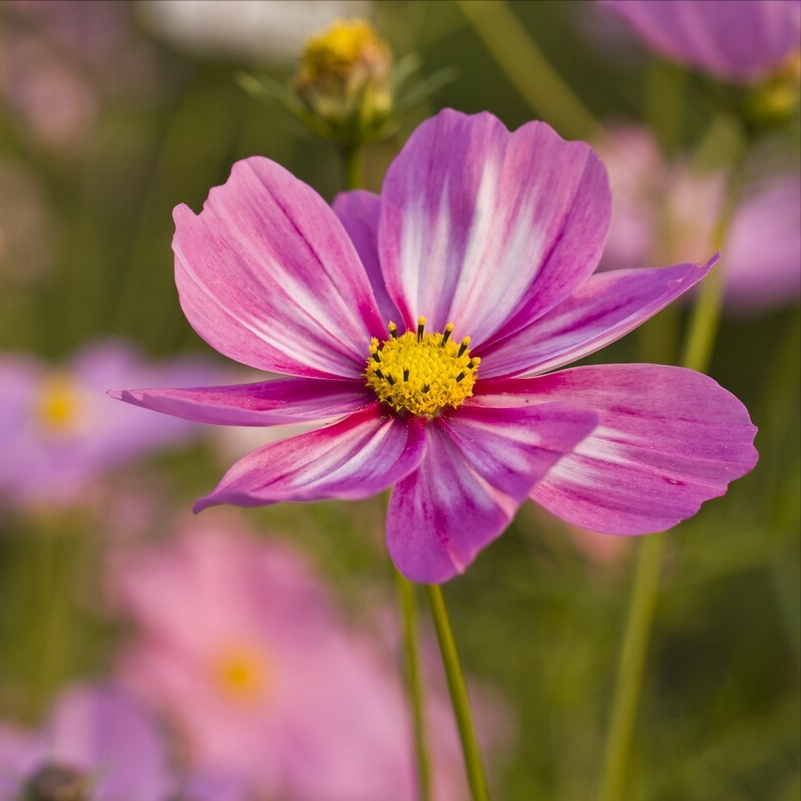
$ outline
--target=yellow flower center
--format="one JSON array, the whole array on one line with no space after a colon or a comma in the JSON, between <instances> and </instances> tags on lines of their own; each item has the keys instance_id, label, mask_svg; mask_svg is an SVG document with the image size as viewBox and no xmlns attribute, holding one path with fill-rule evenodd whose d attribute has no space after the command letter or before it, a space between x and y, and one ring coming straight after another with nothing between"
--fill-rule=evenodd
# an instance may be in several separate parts
<instances>
[{"instance_id":1,"label":"yellow flower center","mask_svg":"<svg viewBox=\"0 0 801 801\"><path fill-rule=\"evenodd\" d=\"M453 324L447 325L444 332L428 333L424 332L425 318L420 317L416 331L408 331L399 337L394 323L389 324L390 337L381 344L376 338L372 340L365 375L367 384L376 394L379 400L401 413L430 416L436 415L446 407L456 408L472 395L480 359L470 355L469 347L470 337L465 337L459 344L450 340Z\"/></svg>"},{"instance_id":2,"label":"yellow flower center","mask_svg":"<svg viewBox=\"0 0 801 801\"><path fill-rule=\"evenodd\" d=\"M318 75L347 74L367 54L386 51L386 45L367 21L361 19L337 20L324 32L307 40L303 60L303 68L311 79Z\"/></svg>"},{"instance_id":3,"label":"yellow flower center","mask_svg":"<svg viewBox=\"0 0 801 801\"><path fill-rule=\"evenodd\" d=\"M270 681L269 667L261 654L251 647L236 646L224 650L213 663L212 671L215 682L224 695L235 702L244 703L256 701L263 697L269 688Z\"/></svg>"},{"instance_id":4,"label":"yellow flower center","mask_svg":"<svg viewBox=\"0 0 801 801\"><path fill-rule=\"evenodd\" d=\"M37 410L39 423L48 431L58 434L65 434L75 430L79 421L80 405L79 391L74 383L66 376L56 374L46 379L43 384Z\"/></svg>"}]
</instances>

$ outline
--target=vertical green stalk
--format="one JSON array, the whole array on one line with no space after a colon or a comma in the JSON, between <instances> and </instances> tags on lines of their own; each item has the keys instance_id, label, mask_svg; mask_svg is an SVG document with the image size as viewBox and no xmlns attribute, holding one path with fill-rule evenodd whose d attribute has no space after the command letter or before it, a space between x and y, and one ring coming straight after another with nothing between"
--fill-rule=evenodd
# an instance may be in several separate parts
<instances>
[{"instance_id":1,"label":"vertical green stalk","mask_svg":"<svg viewBox=\"0 0 801 801\"><path fill-rule=\"evenodd\" d=\"M360 148L358 145L348 145L342 147L340 151L344 177L344 182L347 189L351 190L363 187L363 172Z\"/></svg>"},{"instance_id":2,"label":"vertical green stalk","mask_svg":"<svg viewBox=\"0 0 801 801\"><path fill-rule=\"evenodd\" d=\"M658 590L660 562L664 539L662 535L651 535L640 541L638 557L625 631L619 662L598 801L619 801L623 796L628 759L644 674L645 665ZM723 284L721 266L718 262L702 284L692 313L682 361L684 367L704 372L709 366L719 323ZM740 197L743 151L736 156L731 171L726 195L713 236L713 248L719 250L725 241L732 216Z\"/></svg>"},{"instance_id":3,"label":"vertical green stalk","mask_svg":"<svg viewBox=\"0 0 801 801\"><path fill-rule=\"evenodd\" d=\"M684 90L688 73L681 67L664 59L656 57L651 60L648 69L644 116L664 152L669 156L674 156L681 146L683 129Z\"/></svg>"},{"instance_id":4,"label":"vertical green stalk","mask_svg":"<svg viewBox=\"0 0 801 801\"><path fill-rule=\"evenodd\" d=\"M567 138L588 138L597 130L598 124L592 114L557 72L523 27L505 0L455 0L457 5L512 84L536 113L550 122Z\"/></svg>"},{"instance_id":5,"label":"vertical green stalk","mask_svg":"<svg viewBox=\"0 0 801 801\"><path fill-rule=\"evenodd\" d=\"M425 590L429 603L439 644L453 708L461 740L467 775L473 801L490 801L479 749L475 735L466 687L443 596L439 585L425 585Z\"/></svg>"},{"instance_id":6,"label":"vertical green stalk","mask_svg":"<svg viewBox=\"0 0 801 801\"><path fill-rule=\"evenodd\" d=\"M418 784L418 801L431 801L431 772L425 730L425 717L423 693L419 665L419 652L416 621L416 593L415 586L403 577L397 569L393 568L396 580L402 615L405 658L405 667L408 693L411 705Z\"/></svg>"},{"instance_id":7,"label":"vertical green stalk","mask_svg":"<svg viewBox=\"0 0 801 801\"><path fill-rule=\"evenodd\" d=\"M604 767L598 801L616 801L622 797L631 742L644 675L644 669L656 603L659 579L659 570L664 539L662 534L643 537L639 545L635 575L622 647L620 654L616 684L612 707L612 715L607 736Z\"/></svg>"}]
</instances>

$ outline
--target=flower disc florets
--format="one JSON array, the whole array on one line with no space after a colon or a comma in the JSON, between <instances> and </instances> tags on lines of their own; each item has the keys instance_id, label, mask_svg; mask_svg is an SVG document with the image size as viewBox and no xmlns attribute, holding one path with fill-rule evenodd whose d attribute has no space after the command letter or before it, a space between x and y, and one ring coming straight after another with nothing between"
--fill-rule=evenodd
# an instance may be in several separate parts
<instances>
[{"instance_id":1,"label":"flower disc florets","mask_svg":"<svg viewBox=\"0 0 801 801\"><path fill-rule=\"evenodd\" d=\"M448 324L444 332L424 333L425 318L420 317L416 331L408 331L399 337L394 323L389 324L390 337L381 344L376 338L372 340L365 374L367 385L373 389L380 400L398 412L418 415L435 416L445 407L457 408L472 393L480 358L471 356L468 348L470 340L467 336L458 344L450 339L454 325Z\"/></svg>"}]
</instances>

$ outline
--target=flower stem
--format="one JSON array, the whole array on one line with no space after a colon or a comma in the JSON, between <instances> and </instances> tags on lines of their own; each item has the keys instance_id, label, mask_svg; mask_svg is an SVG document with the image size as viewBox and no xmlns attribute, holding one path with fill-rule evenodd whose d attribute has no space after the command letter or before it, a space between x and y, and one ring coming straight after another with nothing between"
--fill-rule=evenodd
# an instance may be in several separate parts
<instances>
[{"instance_id":1,"label":"flower stem","mask_svg":"<svg viewBox=\"0 0 801 801\"><path fill-rule=\"evenodd\" d=\"M644 116L666 155L673 156L681 149L683 128L684 91L687 80L687 71L674 63L656 56L650 60L646 78L647 83Z\"/></svg>"},{"instance_id":2,"label":"flower stem","mask_svg":"<svg viewBox=\"0 0 801 801\"><path fill-rule=\"evenodd\" d=\"M343 168L344 178L344 183L347 190L354 190L363 186L363 174L361 154L361 148L357 145L342 146L340 151Z\"/></svg>"},{"instance_id":3,"label":"flower stem","mask_svg":"<svg viewBox=\"0 0 801 801\"><path fill-rule=\"evenodd\" d=\"M439 585L424 585L436 631L448 684L451 700L459 731L468 779L473 801L490 801L480 753L475 735L466 687L443 596Z\"/></svg>"},{"instance_id":4,"label":"flower stem","mask_svg":"<svg viewBox=\"0 0 801 801\"><path fill-rule=\"evenodd\" d=\"M598 801L617 801L622 795L630 746L644 674L644 669L657 595L663 539L663 535L652 535L644 538L639 544L636 569L623 642L620 655L610 724L607 736L604 766Z\"/></svg>"},{"instance_id":5,"label":"flower stem","mask_svg":"<svg viewBox=\"0 0 801 801\"><path fill-rule=\"evenodd\" d=\"M637 712L658 589L660 560L663 547L663 535L651 535L640 541L638 557L625 632L619 662L610 725L607 738L603 772L598 801L618 801L622 796L633 730ZM721 267L719 262L704 280L693 309L682 360L682 366L699 371L707 371L711 359L720 317L723 283ZM731 220L739 200L742 180L743 151L737 154L730 172L727 191L713 235L712 247L718 251L725 242Z\"/></svg>"},{"instance_id":6,"label":"flower stem","mask_svg":"<svg viewBox=\"0 0 801 801\"><path fill-rule=\"evenodd\" d=\"M550 122L567 138L588 138L599 126L592 114L557 72L521 24L505 0L456 0L456 4L467 19L513 85L536 113Z\"/></svg>"},{"instance_id":7,"label":"flower stem","mask_svg":"<svg viewBox=\"0 0 801 801\"><path fill-rule=\"evenodd\" d=\"M404 578L398 570L393 568L396 581L402 614L407 686L409 700L411 705L418 784L418 801L431 801L431 771L425 732L425 715L423 694L419 666L419 652L416 621L416 590L414 585Z\"/></svg>"}]
</instances>

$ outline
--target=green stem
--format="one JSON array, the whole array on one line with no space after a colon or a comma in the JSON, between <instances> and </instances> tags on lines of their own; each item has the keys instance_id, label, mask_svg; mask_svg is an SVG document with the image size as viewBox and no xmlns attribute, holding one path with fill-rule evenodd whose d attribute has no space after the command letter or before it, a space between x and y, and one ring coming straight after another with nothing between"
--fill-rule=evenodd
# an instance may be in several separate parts
<instances>
[{"instance_id":1,"label":"green stem","mask_svg":"<svg viewBox=\"0 0 801 801\"><path fill-rule=\"evenodd\" d=\"M598 801L617 801L622 797L632 737L643 680L645 665L658 590L660 561L663 544L662 535L652 535L641 540L618 670ZM718 263L704 280L693 310L682 361L683 367L705 372L710 362L719 322L723 283L721 267ZM719 250L725 241L731 220L740 195L744 151L738 153L731 170L727 192L713 236L713 249Z\"/></svg>"},{"instance_id":2,"label":"green stem","mask_svg":"<svg viewBox=\"0 0 801 801\"><path fill-rule=\"evenodd\" d=\"M719 261L702 282L691 317L682 362L685 367L702 372L706 371L710 364L720 319L723 291L723 265ZM742 164L744 153L740 153L729 177L726 196L713 236L712 247L718 252L725 243L731 221L740 198L742 178Z\"/></svg>"},{"instance_id":3,"label":"green stem","mask_svg":"<svg viewBox=\"0 0 801 801\"><path fill-rule=\"evenodd\" d=\"M568 138L588 138L600 127L593 115L560 76L523 27L505 0L455 0L456 4L507 76L509 80L536 113L550 122Z\"/></svg>"},{"instance_id":4,"label":"green stem","mask_svg":"<svg viewBox=\"0 0 801 801\"><path fill-rule=\"evenodd\" d=\"M656 57L650 61L647 73L647 83L644 116L666 155L673 156L681 149L683 122L684 91L686 83L687 73L684 69L669 61Z\"/></svg>"},{"instance_id":5,"label":"green stem","mask_svg":"<svg viewBox=\"0 0 801 801\"><path fill-rule=\"evenodd\" d=\"M423 693L419 665L419 652L416 621L416 609L415 586L403 577L398 570L394 569L402 614L406 677L409 700L411 705L418 784L418 801L431 801L431 771L425 732L425 717Z\"/></svg>"},{"instance_id":6,"label":"green stem","mask_svg":"<svg viewBox=\"0 0 801 801\"><path fill-rule=\"evenodd\" d=\"M615 801L622 797L627 763L644 673L645 662L655 608L659 579L659 568L663 546L663 535L651 535L640 541L634 581L618 668L611 720L607 737L603 774L598 801Z\"/></svg>"},{"instance_id":7,"label":"green stem","mask_svg":"<svg viewBox=\"0 0 801 801\"><path fill-rule=\"evenodd\" d=\"M459 731L468 779L473 801L490 801L480 753L475 735L466 687L443 596L439 585L424 585L436 631L448 684L451 700Z\"/></svg>"},{"instance_id":8,"label":"green stem","mask_svg":"<svg viewBox=\"0 0 801 801\"><path fill-rule=\"evenodd\" d=\"M347 189L351 190L363 187L363 174L361 154L361 148L357 145L351 145L347 146L343 146L340 151L344 175L344 182Z\"/></svg>"}]
</instances>

